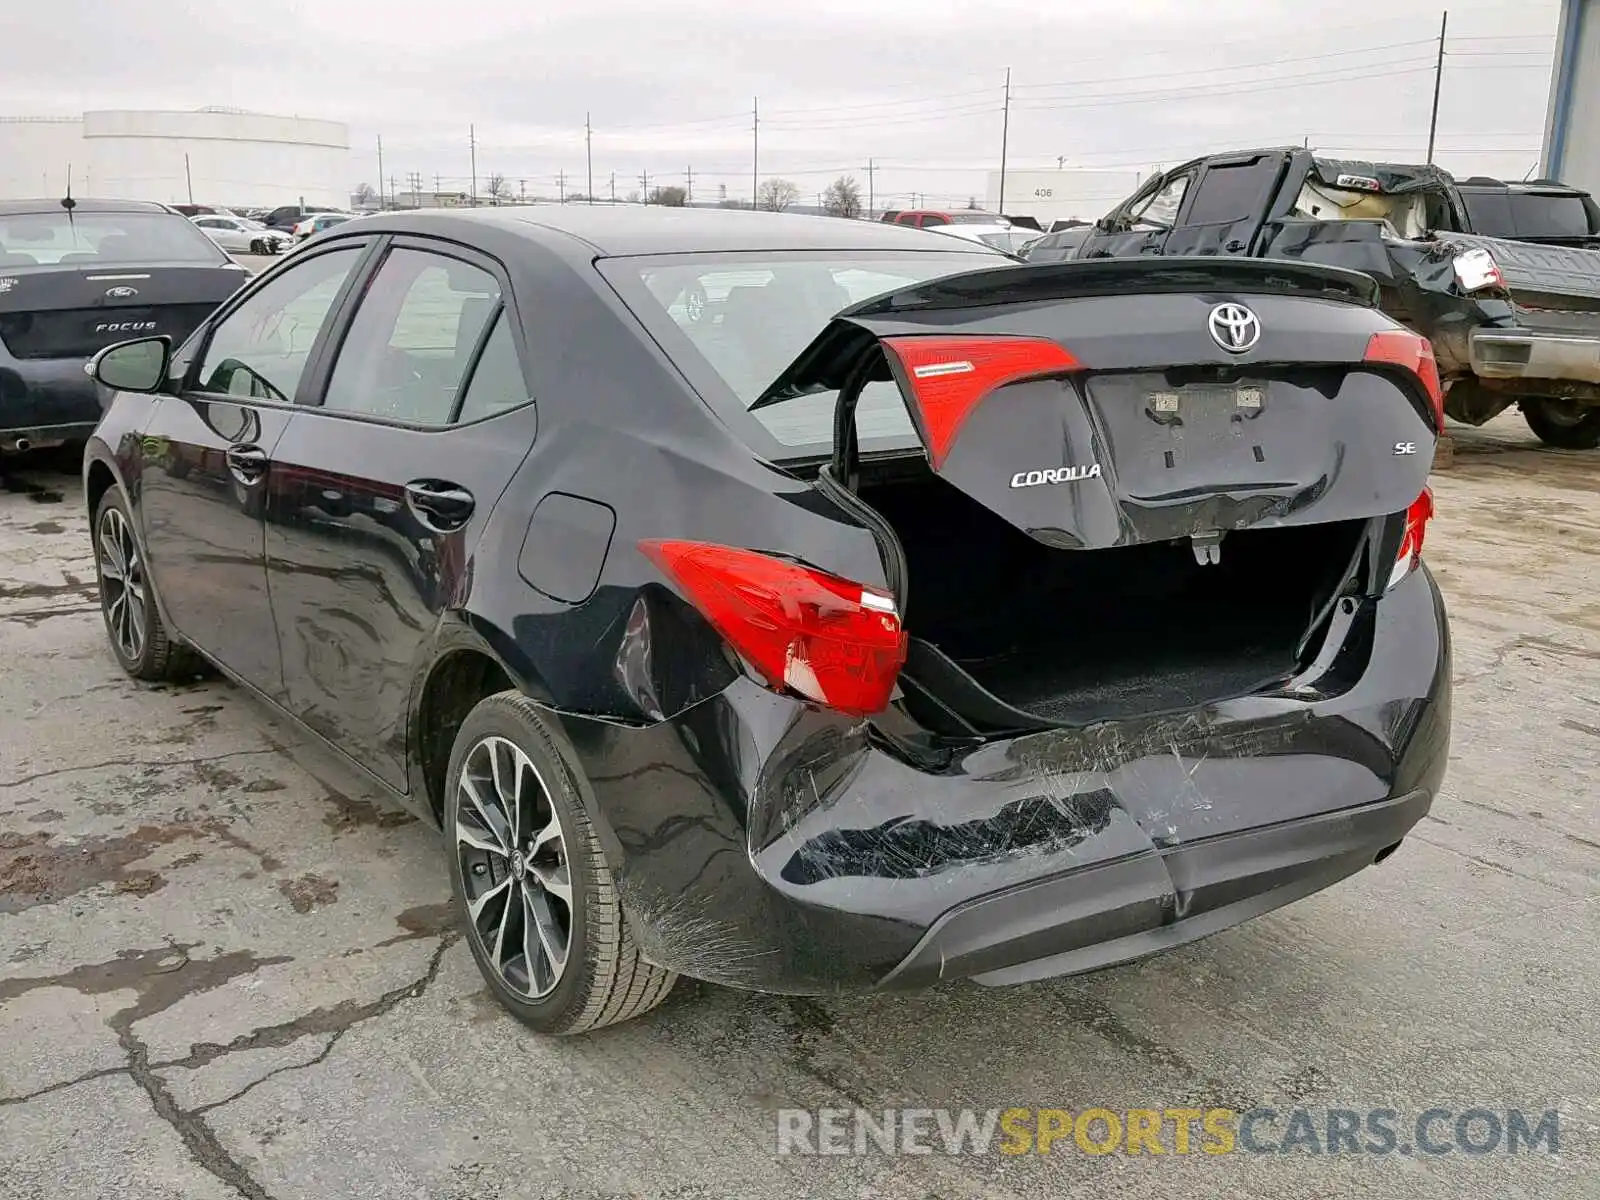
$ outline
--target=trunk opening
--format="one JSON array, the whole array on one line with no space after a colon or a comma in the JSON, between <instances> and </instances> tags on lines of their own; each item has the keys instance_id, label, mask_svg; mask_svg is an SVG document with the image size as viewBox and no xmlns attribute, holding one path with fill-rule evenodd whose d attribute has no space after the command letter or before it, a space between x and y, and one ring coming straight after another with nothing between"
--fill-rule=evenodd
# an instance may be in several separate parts
<instances>
[{"instance_id":1,"label":"trunk opening","mask_svg":"<svg viewBox=\"0 0 1600 1200\"><path fill-rule=\"evenodd\" d=\"M862 479L858 495L894 532L904 552L908 588L904 624L914 643L905 674L908 697L970 716L974 710L971 682L1005 705L1043 722L1075 724L1191 708L1280 685L1305 666L1321 639L1306 636L1328 616L1330 601L1346 578L1369 522L1363 519L1228 533L1220 542L1220 561L1203 566L1188 539L1094 550L1056 549L1040 543L925 469L890 480ZM998 708L989 719L1005 725Z\"/></svg>"}]
</instances>

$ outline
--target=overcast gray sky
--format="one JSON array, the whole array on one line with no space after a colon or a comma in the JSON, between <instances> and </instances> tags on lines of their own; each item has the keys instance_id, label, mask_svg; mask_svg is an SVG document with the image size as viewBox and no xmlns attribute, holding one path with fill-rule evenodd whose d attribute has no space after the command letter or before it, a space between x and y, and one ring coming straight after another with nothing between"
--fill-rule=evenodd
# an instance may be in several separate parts
<instances>
[{"instance_id":1,"label":"overcast gray sky","mask_svg":"<svg viewBox=\"0 0 1600 1200\"><path fill-rule=\"evenodd\" d=\"M383 136L386 174L403 181L413 171L464 187L469 172L468 125L476 125L478 179L499 172L531 194L554 194L562 170L569 190L585 186L584 116L592 115L595 191L636 191L643 171L656 183L681 183L692 165L697 198L750 194L752 98L760 102L760 174L790 177L807 197L876 159L878 195L950 204L984 192L985 173L999 165L1004 71L1012 68L1011 167L1146 167L1229 146L1302 141L1351 156L1419 159L1425 151L1440 8L1436 0L1389 0L1360 7L1340 0L993 0L973 4L915 0L815 0L789 5L702 1L591 0L554 15L522 0L443 4L436 0L51 0L45 8L13 0L0 6L0 43L12 51L0 79L0 115L40 116L116 107L190 109L211 104L347 121L352 129L352 183L377 180L376 138ZM1523 176L1538 160L1558 7L1554 0L1451 3L1437 161L1455 171Z\"/></svg>"}]
</instances>

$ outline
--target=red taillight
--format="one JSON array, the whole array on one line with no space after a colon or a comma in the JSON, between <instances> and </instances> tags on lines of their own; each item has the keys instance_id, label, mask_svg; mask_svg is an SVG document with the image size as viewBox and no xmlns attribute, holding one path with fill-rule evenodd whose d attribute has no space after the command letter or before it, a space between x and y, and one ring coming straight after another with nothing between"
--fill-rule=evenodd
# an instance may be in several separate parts
<instances>
[{"instance_id":1,"label":"red taillight","mask_svg":"<svg viewBox=\"0 0 1600 1200\"><path fill-rule=\"evenodd\" d=\"M1388 330L1373 334L1369 340L1363 361L1398 366L1413 373L1421 382L1427 394L1436 418L1436 431L1443 433L1444 423L1443 390L1430 340L1408 330Z\"/></svg>"},{"instance_id":2,"label":"red taillight","mask_svg":"<svg viewBox=\"0 0 1600 1200\"><path fill-rule=\"evenodd\" d=\"M790 562L748 550L688 541L653 540L640 542L640 549L683 589L686 596L735 650L743 656L773 688L786 688L827 707L853 715L869 715L887 708L899 670L905 662L907 643L892 595Z\"/></svg>"},{"instance_id":3,"label":"red taillight","mask_svg":"<svg viewBox=\"0 0 1600 1200\"><path fill-rule=\"evenodd\" d=\"M986 395L1002 386L1027 378L1075 370L1080 364L1068 351L1050 339L1014 336L948 336L916 335L884 338L883 343L897 359L914 394L930 460L936 469L941 465L965 420Z\"/></svg>"},{"instance_id":4,"label":"red taillight","mask_svg":"<svg viewBox=\"0 0 1600 1200\"><path fill-rule=\"evenodd\" d=\"M1391 588L1419 565L1428 522L1435 513L1431 488L1425 487L1418 498L1409 506L1405 516L1404 531L1388 583Z\"/></svg>"}]
</instances>

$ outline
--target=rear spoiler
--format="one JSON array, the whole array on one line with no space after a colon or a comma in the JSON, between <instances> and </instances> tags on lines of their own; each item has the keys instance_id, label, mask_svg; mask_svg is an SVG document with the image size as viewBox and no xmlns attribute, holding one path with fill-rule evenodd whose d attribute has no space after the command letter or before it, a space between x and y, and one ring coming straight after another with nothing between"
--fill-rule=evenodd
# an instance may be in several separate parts
<instances>
[{"instance_id":1,"label":"rear spoiler","mask_svg":"<svg viewBox=\"0 0 1600 1200\"><path fill-rule=\"evenodd\" d=\"M1368 307L1377 307L1380 288L1369 276L1344 268L1284 260L1206 256L1178 256L1156 258L1084 259L1034 265L991 268L948 277L874 297L839 312L838 317L889 315L905 311L1032 303L1138 292L1160 293L1215 292L1301 295Z\"/></svg>"},{"instance_id":2,"label":"rear spoiler","mask_svg":"<svg viewBox=\"0 0 1600 1200\"><path fill-rule=\"evenodd\" d=\"M860 318L902 315L913 312L1024 305L1112 295L1194 293L1295 295L1376 309L1380 286L1368 275L1345 268L1291 260L1198 256L1178 257L1073 260L1057 263L1008 265L949 276L870 298L840 311L818 337L750 406L751 412L807 394L840 386L839 363L852 360L878 336L855 322Z\"/></svg>"}]
</instances>

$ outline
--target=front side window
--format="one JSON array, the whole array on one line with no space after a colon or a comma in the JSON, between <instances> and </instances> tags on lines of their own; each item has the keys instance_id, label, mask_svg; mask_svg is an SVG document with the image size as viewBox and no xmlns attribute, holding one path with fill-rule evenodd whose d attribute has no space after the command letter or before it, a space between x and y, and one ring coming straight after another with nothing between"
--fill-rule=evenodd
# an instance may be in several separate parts
<instances>
[{"instance_id":1,"label":"front side window","mask_svg":"<svg viewBox=\"0 0 1600 1200\"><path fill-rule=\"evenodd\" d=\"M1170 178L1147 197L1137 201L1130 207L1128 214L1130 228L1138 230L1169 230L1176 221L1183 199L1194 176L1191 172Z\"/></svg>"},{"instance_id":2,"label":"front side window","mask_svg":"<svg viewBox=\"0 0 1600 1200\"><path fill-rule=\"evenodd\" d=\"M196 386L202 391L281 403L293 402L310 353L344 283L359 258L361 247L351 245L312 257L276 276L247 298L215 327L199 367Z\"/></svg>"},{"instance_id":3,"label":"front side window","mask_svg":"<svg viewBox=\"0 0 1600 1200\"><path fill-rule=\"evenodd\" d=\"M501 306L501 288L491 273L458 259L418 249L401 248L390 251L368 288L352 322L329 381L324 408L418 425L438 426L450 423L462 383L483 334Z\"/></svg>"}]
</instances>

